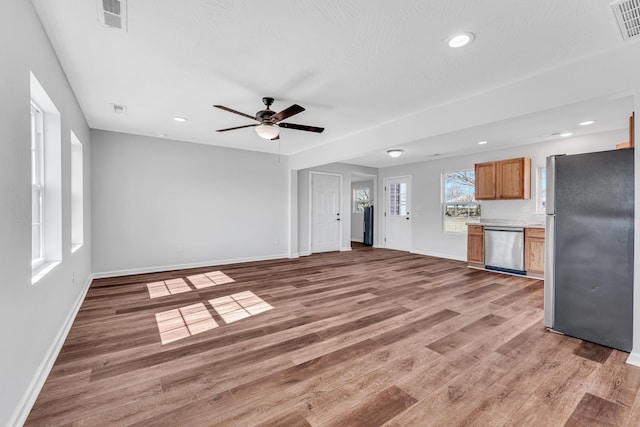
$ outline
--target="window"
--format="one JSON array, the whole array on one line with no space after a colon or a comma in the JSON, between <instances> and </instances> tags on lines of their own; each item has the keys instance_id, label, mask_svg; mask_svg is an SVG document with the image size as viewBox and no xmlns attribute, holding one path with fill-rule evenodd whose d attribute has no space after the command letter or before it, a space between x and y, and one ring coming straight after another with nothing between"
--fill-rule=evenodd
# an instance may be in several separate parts
<instances>
[{"instance_id":1,"label":"window","mask_svg":"<svg viewBox=\"0 0 640 427\"><path fill-rule=\"evenodd\" d=\"M537 212L542 213L546 212L546 167L538 167L537 172L537 198L536 203L537 201L536 208Z\"/></svg>"},{"instance_id":2,"label":"window","mask_svg":"<svg viewBox=\"0 0 640 427\"><path fill-rule=\"evenodd\" d=\"M42 113L38 107L32 103L31 106L31 177L32 191L31 195L32 205L32 259L31 257L32 268L38 267L44 263L44 241L43 218L43 195L44 185L43 178L44 174L43 167L44 160L43 151L43 130L42 132L43 120Z\"/></svg>"},{"instance_id":3,"label":"window","mask_svg":"<svg viewBox=\"0 0 640 427\"><path fill-rule=\"evenodd\" d=\"M62 257L62 218L61 115L32 72L30 78L31 106L31 136L30 141L31 151L32 247L32 283L36 283L50 271L58 265Z\"/></svg>"},{"instance_id":4,"label":"window","mask_svg":"<svg viewBox=\"0 0 640 427\"><path fill-rule=\"evenodd\" d=\"M481 214L480 203L475 200L475 175L474 170L463 170L443 173L443 231L449 233L467 233L467 227L466 222L470 219L479 218Z\"/></svg>"},{"instance_id":5,"label":"window","mask_svg":"<svg viewBox=\"0 0 640 427\"><path fill-rule=\"evenodd\" d=\"M358 189L353 189L353 213L363 213L365 207L369 206L370 200L370 188L360 188Z\"/></svg>"},{"instance_id":6,"label":"window","mask_svg":"<svg viewBox=\"0 0 640 427\"><path fill-rule=\"evenodd\" d=\"M407 183L403 182L398 183L393 183L389 184L389 208L388 215L393 216L403 216L407 215Z\"/></svg>"},{"instance_id":7,"label":"window","mask_svg":"<svg viewBox=\"0 0 640 427\"><path fill-rule=\"evenodd\" d=\"M83 168L83 153L82 144L73 132L71 131L70 139L71 143L71 251L74 252L83 246Z\"/></svg>"}]
</instances>

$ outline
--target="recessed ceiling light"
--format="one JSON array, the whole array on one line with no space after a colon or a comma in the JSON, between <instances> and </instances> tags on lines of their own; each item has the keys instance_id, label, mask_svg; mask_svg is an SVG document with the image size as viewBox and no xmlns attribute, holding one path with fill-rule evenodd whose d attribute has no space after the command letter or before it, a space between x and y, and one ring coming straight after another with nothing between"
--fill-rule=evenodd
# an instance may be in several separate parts
<instances>
[{"instance_id":1,"label":"recessed ceiling light","mask_svg":"<svg viewBox=\"0 0 640 427\"><path fill-rule=\"evenodd\" d=\"M396 158L402 155L404 151L405 150L399 149L389 149L391 150L387 150L388 155L394 158Z\"/></svg>"},{"instance_id":2,"label":"recessed ceiling light","mask_svg":"<svg viewBox=\"0 0 640 427\"><path fill-rule=\"evenodd\" d=\"M568 137L573 135L573 133L571 132L564 132L559 134L560 137Z\"/></svg>"},{"instance_id":3,"label":"recessed ceiling light","mask_svg":"<svg viewBox=\"0 0 640 427\"><path fill-rule=\"evenodd\" d=\"M487 144L488 141L479 141L478 144L481 145Z\"/></svg>"},{"instance_id":4,"label":"recessed ceiling light","mask_svg":"<svg viewBox=\"0 0 640 427\"><path fill-rule=\"evenodd\" d=\"M581 126L585 126L594 124L597 121L593 120L589 120L581 122L578 124Z\"/></svg>"},{"instance_id":5,"label":"recessed ceiling light","mask_svg":"<svg viewBox=\"0 0 640 427\"><path fill-rule=\"evenodd\" d=\"M447 40L448 46L452 48L457 48L462 47L472 42L475 37L473 33L460 33L454 35Z\"/></svg>"},{"instance_id":6,"label":"recessed ceiling light","mask_svg":"<svg viewBox=\"0 0 640 427\"><path fill-rule=\"evenodd\" d=\"M173 120L179 122L187 122L188 120L187 118L181 117L174 117Z\"/></svg>"}]
</instances>

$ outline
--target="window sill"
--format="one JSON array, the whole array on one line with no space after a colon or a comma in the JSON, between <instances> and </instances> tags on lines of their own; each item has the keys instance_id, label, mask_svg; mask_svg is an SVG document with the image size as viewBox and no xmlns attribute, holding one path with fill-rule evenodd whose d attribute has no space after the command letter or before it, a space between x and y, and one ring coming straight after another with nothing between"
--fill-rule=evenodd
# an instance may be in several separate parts
<instances>
[{"instance_id":1,"label":"window sill","mask_svg":"<svg viewBox=\"0 0 640 427\"><path fill-rule=\"evenodd\" d=\"M36 268L32 270L32 277L31 281L32 285L35 284L58 265L61 261L55 261L53 262L46 262L40 265Z\"/></svg>"},{"instance_id":2,"label":"window sill","mask_svg":"<svg viewBox=\"0 0 640 427\"><path fill-rule=\"evenodd\" d=\"M447 235L458 235L465 236L468 234L467 231L448 231L444 230L443 229L442 234Z\"/></svg>"}]
</instances>

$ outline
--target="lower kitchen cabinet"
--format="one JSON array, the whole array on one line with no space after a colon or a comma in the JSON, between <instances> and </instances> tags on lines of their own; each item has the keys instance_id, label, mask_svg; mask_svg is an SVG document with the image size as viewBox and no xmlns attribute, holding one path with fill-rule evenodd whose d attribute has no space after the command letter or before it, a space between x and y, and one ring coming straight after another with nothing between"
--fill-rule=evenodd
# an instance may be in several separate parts
<instances>
[{"instance_id":1,"label":"lower kitchen cabinet","mask_svg":"<svg viewBox=\"0 0 640 427\"><path fill-rule=\"evenodd\" d=\"M484 268L484 227L480 225L468 225L468 265L476 267Z\"/></svg>"},{"instance_id":2,"label":"lower kitchen cabinet","mask_svg":"<svg viewBox=\"0 0 640 427\"><path fill-rule=\"evenodd\" d=\"M524 256L525 268L528 276L543 278L544 276L544 268L545 234L545 230L540 228L525 228Z\"/></svg>"}]
</instances>

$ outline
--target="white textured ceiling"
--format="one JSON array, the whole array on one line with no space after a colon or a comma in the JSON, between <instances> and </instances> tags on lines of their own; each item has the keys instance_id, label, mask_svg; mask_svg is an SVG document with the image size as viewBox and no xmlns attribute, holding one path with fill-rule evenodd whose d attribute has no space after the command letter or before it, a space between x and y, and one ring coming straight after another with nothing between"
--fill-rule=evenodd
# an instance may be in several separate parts
<instances>
[{"instance_id":1,"label":"white textured ceiling","mask_svg":"<svg viewBox=\"0 0 640 427\"><path fill-rule=\"evenodd\" d=\"M91 127L250 150L297 154L391 122L419 111L496 88L558 66L620 47L622 43L607 0L405 0L392 2L377 0L275 0L271 1L195 0L128 0L128 32L103 27L98 23L97 3L91 0L32 0ZM323 135L282 129L280 144L258 138L252 128L216 134L216 129L248 124L252 121L211 107L219 103L251 115L262 108L262 96L277 98L272 108L277 112L296 102L308 110L287 120L294 123L326 127ZM419 160L434 154L471 152L443 138L440 142L399 139L388 146L407 146L406 160ZM502 130L513 142L512 130L518 129L520 143L556 129L542 129L535 116L529 116L503 124ZM626 126L625 117L633 101L607 100L612 123L599 118L601 129ZM537 118L573 121L588 103L549 112L541 112ZM477 35L474 44L460 49L449 49L445 39L459 31L470 31ZM381 167L390 164L384 156L363 150L349 162ZM111 104L126 104L127 115L114 115ZM487 127L497 139L502 128L499 123ZM188 117L188 123L173 122L174 115ZM594 114L598 114L604 103L593 102ZM473 139L477 134L470 126L465 137Z\"/></svg>"}]
</instances>

